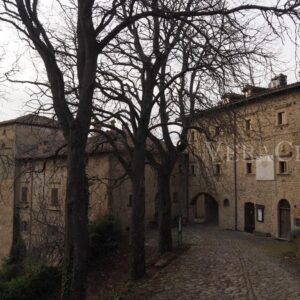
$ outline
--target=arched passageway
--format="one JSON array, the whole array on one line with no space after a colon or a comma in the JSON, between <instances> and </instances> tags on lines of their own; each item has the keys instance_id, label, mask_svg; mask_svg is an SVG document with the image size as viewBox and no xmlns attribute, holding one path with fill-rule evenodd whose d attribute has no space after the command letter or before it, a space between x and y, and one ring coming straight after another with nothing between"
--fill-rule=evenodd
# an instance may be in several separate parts
<instances>
[{"instance_id":1,"label":"arched passageway","mask_svg":"<svg viewBox=\"0 0 300 300\"><path fill-rule=\"evenodd\" d=\"M291 230L291 217L290 206L289 202L285 199L281 199L278 204L278 220L279 226L278 224L279 236L280 238L289 239Z\"/></svg>"},{"instance_id":2,"label":"arched passageway","mask_svg":"<svg viewBox=\"0 0 300 300\"><path fill-rule=\"evenodd\" d=\"M195 222L208 224L214 225L218 225L219 219L219 214L218 203L215 199L215 198L208 194L204 193L198 193L192 200L191 204L194 205L194 220Z\"/></svg>"}]
</instances>

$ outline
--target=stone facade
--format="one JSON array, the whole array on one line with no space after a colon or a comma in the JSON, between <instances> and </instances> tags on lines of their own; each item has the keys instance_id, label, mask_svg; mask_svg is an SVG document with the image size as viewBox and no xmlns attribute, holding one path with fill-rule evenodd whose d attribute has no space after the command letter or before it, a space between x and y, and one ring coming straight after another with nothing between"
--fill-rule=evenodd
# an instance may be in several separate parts
<instances>
[{"instance_id":1,"label":"stone facade","mask_svg":"<svg viewBox=\"0 0 300 300\"><path fill-rule=\"evenodd\" d=\"M191 149L191 162L196 170L190 185L191 198L190 203L192 212L190 216L190 220L199 218L203 221L217 210L219 225L224 228L253 231L288 239L291 230L300 228L300 162L299 158L300 142L300 83L278 86L256 90L250 87L244 94L239 97L227 95L223 103L211 109L200 112L193 120L195 127L205 128L209 133L205 136L196 130L190 133ZM217 209L210 212L210 208L205 207L205 203L217 203Z\"/></svg>"},{"instance_id":2,"label":"stone facade","mask_svg":"<svg viewBox=\"0 0 300 300\"><path fill-rule=\"evenodd\" d=\"M1 190L0 215L0 259L8 256L11 248L15 230L20 233L26 244L28 253L41 257L46 253L48 259L56 259L58 251L62 251L64 228L63 230L66 192L66 181L67 175L66 156L62 134L56 122L44 117L28 115L17 119L0 123L0 136L1 176L0 180ZM101 216L112 213L121 223L124 230L128 229L130 225L132 192L131 183L124 170L107 143L103 143L100 136L95 135L89 139L87 150L89 154L88 156L87 173L89 184L90 199L89 204L89 220L95 220ZM146 205L145 226L151 225L157 221L157 187L155 171L147 164L145 177L146 185ZM172 178L171 187L174 204L173 217L178 216L183 208L181 200L186 194L181 187L183 173L177 165ZM18 216L17 225L14 216Z\"/></svg>"},{"instance_id":3,"label":"stone facade","mask_svg":"<svg viewBox=\"0 0 300 300\"><path fill-rule=\"evenodd\" d=\"M300 83L290 85L266 88L260 88L248 86L244 89L245 95L233 94L226 94L223 99L223 103L208 110L200 111L192 120L195 128L201 128L201 133L194 129L189 132L190 148L178 160L171 177L172 214L174 221L180 214L184 221L217 223L223 228L253 231L287 239L292 229L300 228L300 117ZM66 184L66 154L63 149L63 140L61 131L56 122L47 118L29 115L13 120L0 123L0 259L6 257L10 251L16 226L14 216L19 215L18 230L22 235L30 252L39 256L45 247L55 256L60 249L63 239L64 207ZM94 136L89 139L87 172L90 192L89 213L90 219L94 220L105 214L114 214L126 231L130 225L132 188L123 168L110 149L101 141L101 147L93 147L99 142L100 136ZM157 185L154 169L146 165L146 226L157 221Z\"/></svg>"}]
</instances>

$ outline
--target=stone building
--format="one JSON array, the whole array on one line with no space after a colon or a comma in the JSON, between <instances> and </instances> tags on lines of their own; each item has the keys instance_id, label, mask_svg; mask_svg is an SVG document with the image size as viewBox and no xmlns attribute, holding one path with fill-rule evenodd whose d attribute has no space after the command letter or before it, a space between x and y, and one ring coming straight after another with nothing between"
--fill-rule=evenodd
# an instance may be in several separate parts
<instances>
[{"instance_id":1,"label":"stone building","mask_svg":"<svg viewBox=\"0 0 300 300\"><path fill-rule=\"evenodd\" d=\"M269 234L273 236L288 239L291 230L300 227L300 117L300 83L287 85L285 76L281 74L273 79L268 88L245 86L242 94L232 93L225 94L217 106L198 112L195 116L191 116L194 128L189 134L190 148L178 160L171 177L172 215L174 220L180 215L188 222L219 224L220 227ZM44 248L55 254L62 245L64 206L66 182L66 156L62 134L57 122L45 117L30 115L0 123L0 260L9 254L15 233L20 232L27 245L27 251L40 256ZM131 205L131 184L122 167L113 153L111 146L100 136L95 135L89 138L87 147L88 159L87 173L90 193L89 214L91 221L109 213L114 214L125 230L130 225ZM146 165L146 225L154 223L157 219L157 190L155 173L151 167Z\"/></svg>"},{"instance_id":2,"label":"stone building","mask_svg":"<svg viewBox=\"0 0 300 300\"><path fill-rule=\"evenodd\" d=\"M29 115L0 123L0 192L0 260L8 255L12 245L14 234L20 233L26 244L28 253L38 256L47 253L47 259L55 258L63 243L64 204L65 196L67 171L66 164L66 155L62 133L57 122L45 117L32 115ZM90 220L95 220L100 216L112 214L120 221L124 230L130 226L132 191L131 184L122 167L113 153L111 146L99 135L95 135L89 138L87 148L88 157L87 174L89 182L90 199L89 204L89 214ZM157 222L157 192L155 172L148 164L146 170L146 205L145 226ZM173 213L175 219L182 209L180 200L183 196L179 183L184 172L180 172L177 167L172 177ZM109 133L114 134L113 130Z\"/></svg>"},{"instance_id":3,"label":"stone building","mask_svg":"<svg viewBox=\"0 0 300 300\"><path fill-rule=\"evenodd\" d=\"M190 180L189 190L190 196L190 221L218 223L221 227L262 233L285 239L289 238L291 230L300 228L300 89L300 82L288 85L285 75L281 74L272 80L268 88L246 86L243 90L243 94L229 93L224 95L221 103L212 108L201 111L192 117L194 126L202 129L206 134L201 133L197 130L192 130L189 135L191 144L190 163L194 175Z\"/></svg>"}]
</instances>

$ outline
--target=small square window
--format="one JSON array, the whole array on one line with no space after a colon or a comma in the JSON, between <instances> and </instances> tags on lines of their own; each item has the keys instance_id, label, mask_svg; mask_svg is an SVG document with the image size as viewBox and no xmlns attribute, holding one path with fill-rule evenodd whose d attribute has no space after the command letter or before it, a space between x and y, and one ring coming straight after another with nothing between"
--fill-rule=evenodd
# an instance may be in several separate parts
<instances>
[{"instance_id":1,"label":"small square window","mask_svg":"<svg viewBox=\"0 0 300 300\"><path fill-rule=\"evenodd\" d=\"M132 207L133 197L133 196L131 193L128 198L128 202L127 206L130 207Z\"/></svg>"},{"instance_id":2,"label":"small square window","mask_svg":"<svg viewBox=\"0 0 300 300\"><path fill-rule=\"evenodd\" d=\"M285 112L278 112L277 115L277 125L281 125L285 124Z\"/></svg>"},{"instance_id":3,"label":"small square window","mask_svg":"<svg viewBox=\"0 0 300 300\"><path fill-rule=\"evenodd\" d=\"M247 174L252 174L252 163L247 163L246 166L246 170Z\"/></svg>"},{"instance_id":4,"label":"small square window","mask_svg":"<svg viewBox=\"0 0 300 300\"><path fill-rule=\"evenodd\" d=\"M21 202L26 203L28 202L28 188L26 187L22 187L21 192Z\"/></svg>"},{"instance_id":5,"label":"small square window","mask_svg":"<svg viewBox=\"0 0 300 300\"><path fill-rule=\"evenodd\" d=\"M251 128L251 120L249 119L248 118L245 122L245 128L248 132Z\"/></svg>"},{"instance_id":6,"label":"small square window","mask_svg":"<svg viewBox=\"0 0 300 300\"><path fill-rule=\"evenodd\" d=\"M279 172L280 174L284 174L287 173L287 162L285 161L279 161Z\"/></svg>"},{"instance_id":7,"label":"small square window","mask_svg":"<svg viewBox=\"0 0 300 300\"><path fill-rule=\"evenodd\" d=\"M58 188L52 188L51 191L51 205L53 206L57 206L59 205L58 192Z\"/></svg>"}]
</instances>

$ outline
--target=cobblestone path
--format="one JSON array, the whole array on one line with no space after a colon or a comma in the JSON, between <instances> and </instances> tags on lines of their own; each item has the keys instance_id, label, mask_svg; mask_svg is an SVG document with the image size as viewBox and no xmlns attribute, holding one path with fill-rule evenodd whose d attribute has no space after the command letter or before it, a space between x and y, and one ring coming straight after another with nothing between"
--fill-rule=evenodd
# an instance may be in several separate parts
<instances>
[{"instance_id":1,"label":"cobblestone path","mask_svg":"<svg viewBox=\"0 0 300 300\"><path fill-rule=\"evenodd\" d=\"M139 283L134 289L132 295L127 299L152 300L188 300L192 299L209 300L225 300L229 299L242 300L266 299L271 300L300 300L300 269L287 263L263 250L265 245L269 246L278 243L285 243L270 239L254 236L246 233L226 231L215 228L199 226L185 228L184 235L184 241L192 245L189 250L172 262L149 280Z\"/></svg>"}]
</instances>

